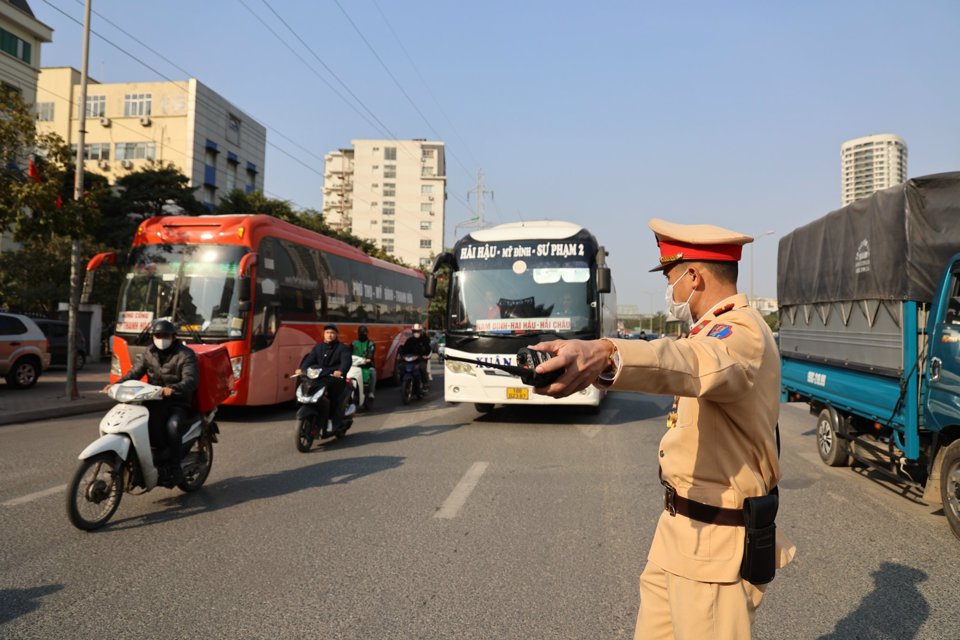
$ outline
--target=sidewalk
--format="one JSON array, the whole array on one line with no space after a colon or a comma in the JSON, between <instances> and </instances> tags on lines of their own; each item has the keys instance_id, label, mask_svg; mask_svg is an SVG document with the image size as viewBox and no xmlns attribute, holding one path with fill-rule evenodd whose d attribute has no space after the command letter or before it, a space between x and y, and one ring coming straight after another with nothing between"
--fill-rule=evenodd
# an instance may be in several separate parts
<instances>
[{"instance_id":1,"label":"sidewalk","mask_svg":"<svg viewBox=\"0 0 960 640\"><path fill-rule=\"evenodd\" d=\"M109 361L89 362L77 375L78 400L70 401L65 393L66 366L53 366L42 374L34 387L24 390L13 389L0 378L0 425L41 420L94 412L105 412L116 403L99 391L109 380Z\"/></svg>"}]
</instances>

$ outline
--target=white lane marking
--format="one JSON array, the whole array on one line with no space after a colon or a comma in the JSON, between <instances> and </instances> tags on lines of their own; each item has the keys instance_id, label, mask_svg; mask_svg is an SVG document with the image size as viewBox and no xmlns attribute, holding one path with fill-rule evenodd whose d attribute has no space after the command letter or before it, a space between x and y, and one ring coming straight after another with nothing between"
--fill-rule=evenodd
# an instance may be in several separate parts
<instances>
[{"instance_id":1,"label":"white lane marking","mask_svg":"<svg viewBox=\"0 0 960 640\"><path fill-rule=\"evenodd\" d=\"M434 515L435 518L451 519L456 517L469 496L476 486L480 478L490 464L487 462L474 462L456 486L440 508Z\"/></svg>"},{"instance_id":2,"label":"white lane marking","mask_svg":"<svg viewBox=\"0 0 960 640\"><path fill-rule=\"evenodd\" d=\"M15 506L27 503L37 499L62 492L68 487L64 484L44 490L9 500L0 504L0 506Z\"/></svg>"}]
</instances>

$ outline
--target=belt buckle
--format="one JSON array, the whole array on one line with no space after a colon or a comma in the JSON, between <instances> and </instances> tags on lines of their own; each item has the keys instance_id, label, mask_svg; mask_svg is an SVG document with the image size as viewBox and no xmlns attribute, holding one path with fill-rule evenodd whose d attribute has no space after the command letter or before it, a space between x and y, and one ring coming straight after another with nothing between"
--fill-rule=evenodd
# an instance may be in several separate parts
<instances>
[{"instance_id":1,"label":"belt buckle","mask_svg":"<svg viewBox=\"0 0 960 640\"><path fill-rule=\"evenodd\" d=\"M675 517L677 513L675 503L676 490L671 486L664 483L665 490L664 499L664 509L669 512L670 516Z\"/></svg>"}]
</instances>

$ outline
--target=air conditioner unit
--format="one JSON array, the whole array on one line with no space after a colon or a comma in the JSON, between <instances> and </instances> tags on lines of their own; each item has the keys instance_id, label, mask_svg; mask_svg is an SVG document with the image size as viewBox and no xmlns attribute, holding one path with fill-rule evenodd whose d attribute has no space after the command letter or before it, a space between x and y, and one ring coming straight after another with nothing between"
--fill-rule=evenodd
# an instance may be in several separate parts
<instances>
[{"instance_id":1,"label":"air conditioner unit","mask_svg":"<svg viewBox=\"0 0 960 640\"><path fill-rule=\"evenodd\" d=\"M430 201L434 201L434 196L430 195L432 196L428 196L428 200Z\"/></svg>"},{"instance_id":2,"label":"air conditioner unit","mask_svg":"<svg viewBox=\"0 0 960 640\"><path fill-rule=\"evenodd\" d=\"M101 169L108 169L110 165L109 161L105 159L100 159L102 160L99 160L98 164Z\"/></svg>"},{"instance_id":3,"label":"air conditioner unit","mask_svg":"<svg viewBox=\"0 0 960 640\"><path fill-rule=\"evenodd\" d=\"M111 125L111 119L105 116L101 116L99 119L101 126L106 127L110 127Z\"/></svg>"},{"instance_id":4,"label":"air conditioner unit","mask_svg":"<svg viewBox=\"0 0 960 640\"><path fill-rule=\"evenodd\" d=\"M121 162L122 167L126 169L130 169L134 166L133 165L132 161L126 159Z\"/></svg>"},{"instance_id":5,"label":"air conditioner unit","mask_svg":"<svg viewBox=\"0 0 960 640\"><path fill-rule=\"evenodd\" d=\"M140 124L145 127L150 126L152 122L150 117L148 116L144 116L140 118Z\"/></svg>"}]
</instances>

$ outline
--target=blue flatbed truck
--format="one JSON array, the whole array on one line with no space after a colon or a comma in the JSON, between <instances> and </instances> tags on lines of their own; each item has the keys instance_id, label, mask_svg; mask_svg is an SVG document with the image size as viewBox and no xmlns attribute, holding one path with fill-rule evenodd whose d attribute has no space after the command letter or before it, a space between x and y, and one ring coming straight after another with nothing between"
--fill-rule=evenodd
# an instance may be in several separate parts
<instances>
[{"instance_id":1,"label":"blue flatbed truck","mask_svg":"<svg viewBox=\"0 0 960 640\"><path fill-rule=\"evenodd\" d=\"M782 400L806 402L817 417L816 440L820 458L829 466L864 465L890 477L923 490L923 501L941 505L952 532L960 539L960 171L916 178L841 208L782 237L778 251L779 340L782 360Z\"/></svg>"}]
</instances>

